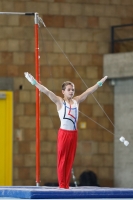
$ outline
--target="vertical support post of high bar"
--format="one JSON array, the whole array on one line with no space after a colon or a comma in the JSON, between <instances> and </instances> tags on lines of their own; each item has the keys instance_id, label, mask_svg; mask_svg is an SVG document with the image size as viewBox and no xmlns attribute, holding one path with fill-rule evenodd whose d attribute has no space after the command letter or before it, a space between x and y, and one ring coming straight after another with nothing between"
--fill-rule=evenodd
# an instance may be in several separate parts
<instances>
[{"instance_id":1,"label":"vertical support post of high bar","mask_svg":"<svg viewBox=\"0 0 133 200\"><path fill-rule=\"evenodd\" d=\"M40 182L40 93L37 87L36 90L36 186L39 186ZM39 83L40 81L40 77L39 60L39 45L38 38L39 40L38 33L38 15L39 14L35 13L35 69L36 79Z\"/></svg>"}]
</instances>

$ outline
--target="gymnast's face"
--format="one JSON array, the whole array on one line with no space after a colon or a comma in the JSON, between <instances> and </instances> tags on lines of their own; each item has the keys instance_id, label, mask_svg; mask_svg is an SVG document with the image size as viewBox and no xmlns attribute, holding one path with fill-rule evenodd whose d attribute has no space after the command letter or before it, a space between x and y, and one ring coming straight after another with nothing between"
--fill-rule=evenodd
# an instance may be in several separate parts
<instances>
[{"instance_id":1,"label":"gymnast's face","mask_svg":"<svg viewBox=\"0 0 133 200\"><path fill-rule=\"evenodd\" d=\"M64 98L65 97L69 99L73 98L75 92L75 88L73 84L73 86L71 85L67 85L64 91L63 89L62 92L64 94Z\"/></svg>"}]
</instances>

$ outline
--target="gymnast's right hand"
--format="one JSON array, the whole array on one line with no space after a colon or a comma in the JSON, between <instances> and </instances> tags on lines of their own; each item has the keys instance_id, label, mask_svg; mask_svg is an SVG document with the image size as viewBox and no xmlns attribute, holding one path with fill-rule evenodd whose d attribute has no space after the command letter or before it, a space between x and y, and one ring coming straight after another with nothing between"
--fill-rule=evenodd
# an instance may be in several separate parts
<instances>
[{"instance_id":1,"label":"gymnast's right hand","mask_svg":"<svg viewBox=\"0 0 133 200\"><path fill-rule=\"evenodd\" d=\"M33 85L36 85L37 82L32 75L27 72L24 72L24 75L29 82Z\"/></svg>"}]
</instances>

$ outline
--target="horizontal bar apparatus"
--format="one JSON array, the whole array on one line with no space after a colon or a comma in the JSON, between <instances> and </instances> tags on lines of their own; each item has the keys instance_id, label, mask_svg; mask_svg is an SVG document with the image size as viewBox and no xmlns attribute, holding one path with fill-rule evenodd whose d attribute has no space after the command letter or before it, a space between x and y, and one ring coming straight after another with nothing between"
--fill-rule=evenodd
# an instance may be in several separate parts
<instances>
[{"instance_id":1,"label":"horizontal bar apparatus","mask_svg":"<svg viewBox=\"0 0 133 200\"><path fill-rule=\"evenodd\" d=\"M0 12L0 14L13 15L30 15L34 16L35 14L36 13L26 12L27 13L19 12Z\"/></svg>"},{"instance_id":2,"label":"horizontal bar apparatus","mask_svg":"<svg viewBox=\"0 0 133 200\"><path fill-rule=\"evenodd\" d=\"M38 89L36 89L36 186L39 186L40 182L40 94ZM26 12L27 13L21 12L0 12L0 15L21 15L30 16L34 16L35 32L35 67L36 79L39 83L40 81L40 77L39 60L39 52L38 35L38 13Z\"/></svg>"}]
</instances>

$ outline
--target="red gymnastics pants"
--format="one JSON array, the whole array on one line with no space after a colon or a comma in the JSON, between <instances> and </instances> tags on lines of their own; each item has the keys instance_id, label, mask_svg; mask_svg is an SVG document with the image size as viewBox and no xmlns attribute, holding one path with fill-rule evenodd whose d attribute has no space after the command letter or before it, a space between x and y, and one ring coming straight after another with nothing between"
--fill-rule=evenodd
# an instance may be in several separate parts
<instances>
[{"instance_id":1,"label":"red gymnastics pants","mask_svg":"<svg viewBox=\"0 0 133 200\"><path fill-rule=\"evenodd\" d=\"M67 130L59 129L58 134L57 155L57 170L59 186L60 188L64 188L68 189L69 187L70 178L71 174L71 171L74 159L76 151L77 141L77 130Z\"/></svg>"}]
</instances>

